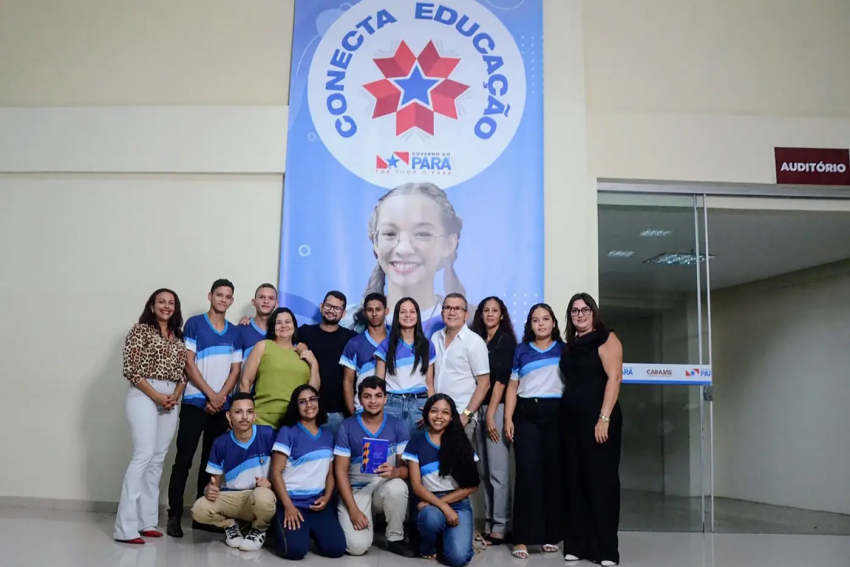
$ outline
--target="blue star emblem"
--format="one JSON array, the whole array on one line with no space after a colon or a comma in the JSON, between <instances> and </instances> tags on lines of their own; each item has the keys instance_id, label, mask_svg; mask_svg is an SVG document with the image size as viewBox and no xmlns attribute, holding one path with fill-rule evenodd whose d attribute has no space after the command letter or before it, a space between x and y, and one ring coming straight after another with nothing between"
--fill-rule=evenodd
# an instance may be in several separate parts
<instances>
[{"instance_id":1,"label":"blue star emblem","mask_svg":"<svg viewBox=\"0 0 850 567\"><path fill-rule=\"evenodd\" d=\"M417 100L422 102L426 105L430 106L430 98L429 93L432 87L441 81L438 79L429 79L423 75L418 64L413 67L409 77L400 79L394 79L395 83L401 88L404 94L401 104L403 106L412 101Z\"/></svg>"},{"instance_id":2,"label":"blue star emblem","mask_svg":"<svg viewBox=\"0 0 850 567\"><path fill-rule=\"evenodd\" d=\"M397 165L400 160L394 155L392 155L387 161L388 167L393 167L397 168Z\"/></svg>"}]
</instances>

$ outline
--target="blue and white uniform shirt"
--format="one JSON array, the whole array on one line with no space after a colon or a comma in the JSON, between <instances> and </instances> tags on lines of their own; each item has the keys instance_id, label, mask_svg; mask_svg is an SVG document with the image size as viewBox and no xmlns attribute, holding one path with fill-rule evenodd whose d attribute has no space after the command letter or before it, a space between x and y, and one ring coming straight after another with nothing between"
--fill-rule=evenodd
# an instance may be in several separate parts
<instances>
[{"instance_id":1,"label":"blue and white uniform shirt","mask_svg":"<svg viewBox=\"0 0 850 567\"><path fill-rule=\"evenodd\" d=\"M385 414L381 425L375 433L369 431L363 423L361 414L345 419L340 425L336 438L334 448L334 455L350 458L350 472L349 476L352 489L356 490L378 480L382 480L379 475L360 473L362 460L363 440L369 438L386 440L388 444L388 462L394 466L396 462L396 456L403 453L409 441L408 427L401 419Z\"/></svg>"},{"instance_id":2,"label":"blue and white uniform shirt","mask_svg":"<svg viewBox=\"0 0 850 567\"><path fill-rule=\"evenodd\" d=\"M240 336L240 340L238 346L242 353L243 367L255 345L259 342L266 339L267 333L257 326L253 317L248 325L243 325L238 327Z\"/></svg>"},{"instance_id":3,"label":"blue and white uniform shirt","mask_svg":"<svg viewBox=\"0 0 850 567\"><path fill-rule=\"evenodd\" d=\"M519 382L516 395L523 398L562 398L563 384L559 368L559 363L564 344L560 341L554 341L546 350L541 350L531 343L521 343L515 350L511 379Z\"/></svg>"},{"instance_id":4,"label":"blue and white uniform shirt","mask_svg":"<svg viewBox=\"0 0 850 567\"><path fill-rule=\"evenodd\" d=\"M327 476L333 460L333 434L323 426L315 436L300 423L294 426L283 427L278 434L272 450L285 454L288 458L283 473L283 479L289 496L294 506L301 508L309 508L324 493Z\"/></svg>"},{"instance_id":5,"label":"blue and white uniform shirt","mask_svg":"<svg viewBox=\"0 0 850 567\"><path fill-rule=\"evenodd\" d=\"M195 354L195 362L204 379L214 391L220 392L230 374L231 364L242 362L242 352L240 348L240 332L238 328L226 321L224 330L220 332L213 327L206 313L188 318L184 328L184 342L187 349ZM207 401L206 397L191 381L187 384L182 402L203 408Z\"/></svg>"},{"instance_id":6,"label":"blue and white uniform shirt","mask_svg":"<svg viewBox=\"0 0 850 567\"><path fill-rule=\"evenodd\" d=\"M251 439L246 443L239 442L232 430L220 436L214 441L206 468L206 472L214 476L223 476L220 490L253 490L256 486L256 477L267 478L270 465L272 447L274 442L274 431L270 426L254 425Z\"/></svg>"},{"instance_id":7,"label":"blue and white uniform shirt","mask_svg":"<svg viewBox=\"0 0 850 567\"><path fill-rule=\"evenodd\" d=\"M374 354L379 345L372 337L367 331L350 340L346 345L340 360L339 364L355 371L355 387L354 404L357 413L363 410L357 394L357 389L362 381L366 378L375 375L375 359Z\"/></svg>"},{"instance_id":8,"label":"blue and white uniform shirt","mask_svg":"<svg viewBox=\"0 0 850 567\"><path fill-rule=\"evenodd\" d=\"M399 340L396 349L394 374L386 373L387 391L391 394L424 394L428 392L425 381L426 375L422 371L424 366L431 365L436 362L436 350L429 339L428 343L429 349L428 361L423 361L414 369L414 355L413 346ZM386 362L388 353L389 336L375 350L374 356Z\"/></svg>"},{"instance_id":9,"label":"blue and white uniform shirt","mask_svg":"<svg viewBox=\"0 0 850 567\"><path fill-rule=\"evenodd\" d=\"M458 489L459 485L452 476L440 476L439 469L439 461L440 447L434 444L427 432L421 435L417 435L408 445L402 456L404 460L419 463L422 485L431 493L450 492ZM478 461L477 453L473 460Z\"/></svg>"}]
</instances>

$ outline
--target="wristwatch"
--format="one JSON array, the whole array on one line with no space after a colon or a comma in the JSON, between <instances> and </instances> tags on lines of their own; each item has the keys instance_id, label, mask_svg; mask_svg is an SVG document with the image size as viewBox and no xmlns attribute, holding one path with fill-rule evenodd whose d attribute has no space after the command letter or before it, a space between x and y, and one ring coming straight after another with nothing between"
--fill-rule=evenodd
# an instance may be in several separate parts
<instances>
[{"instance_id":1,"label":"wristwatch","mask_svg":"<svg viewBox=\"0 0 850 567\"><path fill-rule=\"evenodd\" d=\"M464 416L469 417L471 416L473 412L471 411L467 408L468 409L464 409L462 413Z\"/></svg>"}]
</instances>

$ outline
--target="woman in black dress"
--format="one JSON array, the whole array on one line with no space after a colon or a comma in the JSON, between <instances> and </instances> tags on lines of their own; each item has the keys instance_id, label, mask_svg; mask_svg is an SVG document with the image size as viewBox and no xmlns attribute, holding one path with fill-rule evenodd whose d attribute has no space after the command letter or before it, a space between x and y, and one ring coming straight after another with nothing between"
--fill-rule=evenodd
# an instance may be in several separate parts
<instances>
[{"instance_id":1,"label":"woman in black dress","mask_svg":"<svg viewBox=\"0 0 850 567\"><path fill-rule=\"evenodd\" d=\"M619 565L618 536L620 497L619 465L621 448L622 414L617 400L622 378L622 346L618 338L602 322L596 302L589 294L581 293L571 297L567 312L566 344L559 364L566 383L562 400L564 426L564 461L566 469L567 515L564 549L566 561L588 560L606 566Z\"/></svg>"}]
</instances>

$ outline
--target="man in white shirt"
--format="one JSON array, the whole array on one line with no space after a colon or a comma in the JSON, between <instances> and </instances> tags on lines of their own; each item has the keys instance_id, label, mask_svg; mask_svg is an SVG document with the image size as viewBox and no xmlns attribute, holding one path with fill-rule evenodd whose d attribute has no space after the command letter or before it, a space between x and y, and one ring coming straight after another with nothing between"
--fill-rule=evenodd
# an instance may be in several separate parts
<instances>
[{"instance_id":1,"label":"man in white shirt","mask_svg":"<svg viewBox=\"0 0 850 567\"><path fill-rule=\"evenodd\" d=\"M446 326L433 335L432 339L437 355L435 378L435 391L450 396L455 403L468 438L473 442L478 418L478 410L484 402L490 386L488 349L484 340L465 325L469 314L467 299L459 293L451 293L445 296L442 306L442 318Z\"/></svg>"}]
</instances>

